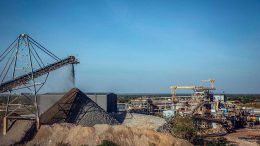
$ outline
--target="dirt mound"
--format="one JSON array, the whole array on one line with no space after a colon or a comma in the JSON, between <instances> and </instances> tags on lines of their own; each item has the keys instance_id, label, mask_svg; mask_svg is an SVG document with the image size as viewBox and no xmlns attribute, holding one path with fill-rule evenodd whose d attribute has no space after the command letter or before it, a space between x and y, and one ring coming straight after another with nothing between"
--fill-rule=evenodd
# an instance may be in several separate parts
<instances>
[{"instance_id":1,"label":"dirt mound","mask_svg":"<svg viewBox=\"0 0 260 146\"><path fill-rule=\"evenodd\" d=\"M109 140L121 146L148 146L152 145L161 146L173 146L171 145L180 146L188 146L193 145L188 142L184 140L176 138L166 134L157 132L153 130L133 128L121 125L115 125L113 126L105 124L96 125L93 127L83 127L79 125L78 126L71 124L62 124L55 124L51 126L42 126L32 141L26 145L44 145L51 146L55 145L60 142L67 143L74 146L80 145L84 145L95 146L101 143L102 140Z\"/></svg>"},{"instance_id":2,"label":"dirt mound","mask_svg":"<svg viewBox=\"0 0 260 146\"><path fill-rule=\"evenodd\" d=\"M131 127L142 129L147 129L158 130L158 128L162 126L166 123L165 119L155 116L150 115L146 115L134 113L129 114L128 112L122 124L126 126Z\"/></svg>"},{"instance_id":3,"label":"dirt mound","mask_svg":"<svg viewBox=\"0 0 260 146\"><path fill-rule=\"evenodd\" d=\"M50 108L40 116L40 120L42 124L51 124L64 122L78 124L84 126L93 126L96 124L118 124L118 121L116 120L112 117L104 110L93 101L86 95L78 89L77 88L73 88L68 92L58 101Z\"/></svg>"},{"instance_id":4,"label":"dirt mound","mask_svg":"<svg viewBox=\"0 0 260 146\"><path fill-rule=\"evenodd\" d=\"M35 125L34 121L24 120L18 120L14 122L11 127L8 131L6 135L4 137L1 133L0 136L0 145L3 146L7 145L22 144L22 143L27 141L30 140L31 136L31 135L28 134L34 134L35 128L34 124Z\"/></svg>"}]
</instances>

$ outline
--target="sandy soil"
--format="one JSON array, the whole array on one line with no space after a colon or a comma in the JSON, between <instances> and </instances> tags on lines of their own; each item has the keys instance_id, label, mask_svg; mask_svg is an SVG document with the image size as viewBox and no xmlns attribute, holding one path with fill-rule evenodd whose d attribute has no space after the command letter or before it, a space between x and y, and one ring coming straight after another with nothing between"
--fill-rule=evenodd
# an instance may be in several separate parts
<instances>
[{"instance_id":1,"label":"sandy soil","mask_svg":"<svg viewBox=\"0 0 260 146\"><path fill-rule=\"evenodd\" d=\"M155 131L166 122L164 119L158 117L140 114L133 113L132 115L128 114L124 118L122 125L113 126L103 125L97 125L93 127L86 127L76 126L72 124L68 124L62 125L56 124L53 126L47 126L49 125L42 126L39 132L36 136L37 141L41 141L40 144L43 145L54 145L59 142L64 140L55 137L65 136L62 138L72 140L71 142L67 141L73 145L78 144L77 142L73 141L73 137L80 137L76 140L83 143L81 144L86 144L85 137L87 134L87 139L89 139L87 143L89 145L96 145L104 139L114 140L120 144L127 145L140 145L139 140L146 145L154 144L159 145L172 145L169 143L178 143L174 137L170 136L165 136L160 134ZM22 143L27 141L26 137L28 137L27 133L31 133L27 131L33 126L33 121L22 121L22 120L14 123L11 128L8 132L6 136L0 135L0 145L10 145L15 144ZM73 133L67 129L70 129L75 132ZM112 130L115 135L109 132ZM49 138L54 140L50 142ZM119 138L121 134L123 137ZM161 139L168 139L166 140L159 140ZM81 137L84 140L80 140ZM38 142L33 141L37 144ZM120 138L120 140L117 139Z\"/></svg>"},{"instance_id":2,"label":"sandy soil","mask_svg":"<svg viewBox=\"0 0 260 146\"><path fill-rule=\"evenodd\" d=\"M255 139L254 138L254 137L258 137L260 141L260 126L256 126L255 128L257 129L250 129L246 128L237 130L236 131L235 133L231 133L225 136L225 137L227 140L240 146L259 146L259 144L257 144Z\"/></svg>"},{"instance_id":3,"label":"sandy soil","mask_svg":"<svg viewBox=\"0 0 260 146\"><path fill-rule=\"evenodd\" d=\"M162 133L157 132L153 130L146 129L132 128L126 126L120 125L115 125L113 126L104 124L98 125L93 126L95 127L83 127L79 125L78 126L71 124L55 124L51 126L42 126L32 141L27 144L31 146L35 144L40 145L52 146L60 142L67 143L74 146L81 145L85 145L94 146L99 144L103 140L109 140L121 146L148 146L152 145L157 146L173 146L171 145L180 146L189 146L193 145L184 140L176 138L170 135Z\"/></svg>"},{"instance_id":4,"label":"sandy soil","mask_svg":"<svg viewBox=\"0 0 260 146\"><path fill-rule=\"evenodd\" d=\"M11 145L16 144L23 140L24 139L26 139L27 133L30 129L34 123L33 121L25 120L20 120L16 121L8 131L6 135L4 136L3 137L2 132L1 130L0 139L0 144L1 146L4 145L4 146L7 145Z\"/></svg>"}]
</instances>

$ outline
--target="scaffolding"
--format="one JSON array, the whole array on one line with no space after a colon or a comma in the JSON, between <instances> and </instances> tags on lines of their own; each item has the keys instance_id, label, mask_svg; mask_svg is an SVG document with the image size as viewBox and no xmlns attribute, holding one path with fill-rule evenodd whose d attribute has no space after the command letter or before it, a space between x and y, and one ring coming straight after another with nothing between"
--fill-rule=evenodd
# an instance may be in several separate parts
<instances>
[{"instance_id":1,"label":"scaffolding","mask_svg":"<svg viewBox=\"0 0 260 146\"><path fill-rule=\"evenodd\" d=\"M46 82L48 78L50 72L69 64L77 64L79 63L74 56L70 56L64 59L59 58L36 41L26 34L20 34L11 45L0 54L0 93L5 93L7 100L6 98L5 112L3 120L3 135L6 135L7 130L9 121L13 121L21 119L24 120L35 120L37 130L40 126L39 113L37 95L40 91Z\"/></svg>"}]
</instances>

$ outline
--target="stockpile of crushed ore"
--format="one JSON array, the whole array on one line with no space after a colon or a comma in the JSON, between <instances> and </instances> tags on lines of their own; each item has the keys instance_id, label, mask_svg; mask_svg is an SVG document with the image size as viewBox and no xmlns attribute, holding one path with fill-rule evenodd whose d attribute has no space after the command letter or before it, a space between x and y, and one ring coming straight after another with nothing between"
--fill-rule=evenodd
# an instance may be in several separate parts
<instances>
[{"instance_id":1,"label":"stockpile of crushed ore","mask_svg":"<svg viewBox=\"0 0 260 146\"><path fill-rule=\"evenodd\" d=\"M40 120L42 124L46 124L63 123L63 122L70 123L78 124L84 126L93 126L96 124L118 124L118 121L116 120L112 117L104 110L93 101L86 95L78 89L77 88L73 88L67 93L50 108L40 116Z\"/></svg>"},{"instance_id":2,"label":"stockpile of crushed ore","mask_svg":"<svg viewBox=\"0 0 260 146\"><path fill-rule=\"evenodd\" d=\"M165 119L161 118L156 116L148 115L133 113L127 113L125 118L122 124L129 127L133 127L143 129L149 129L158 130L158 128L162 126L166 123Z\"/></svg>"},{"instance_id":3,"label":"stockpile of crushed ore","mask_svg":"<svg viewBox=\"0 0 260 146\"><path fill-rule=\"evenodd\" d=\"M192 144L185 140L176 138L170 135L171 134L160 133L153 130L146 129L132 128L126 126L120 125L115 125L99 124L92 127L83 127L79 125L77 126L73 124L67 124L55 124L50 126L46 125L42 126L32 141L31 141L26 145L33 146L31 145L50 146L56 145L59 143L66 144L72 146L78 146L82 145L95 146L101 143L102 140L108 140L113 142L121 146L152 146L150 145L157 146L191 146Z\"/></svg>"},{"instance_id":4,"label":"stockpile of crushed ore","mask_svg":"<svg viewBox=\"0 0 260 146\"><path fill-rule=\"evenodd\" d=\"M0 136L0 145L2 146L13 145L22 144L30 140L33 134L34 135L36 130L35 123L34 121L26 120L16 120L11 126L6 135L4 137L1 133Z\"/></svg>"}]
</instances>

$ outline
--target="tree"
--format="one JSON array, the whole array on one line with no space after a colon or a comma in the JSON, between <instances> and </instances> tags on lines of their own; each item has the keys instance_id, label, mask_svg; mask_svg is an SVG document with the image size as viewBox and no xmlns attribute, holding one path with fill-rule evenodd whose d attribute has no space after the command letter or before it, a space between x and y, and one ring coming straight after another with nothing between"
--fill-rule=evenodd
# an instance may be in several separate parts
<instances>
[{"instance_id":1,"label":"tree","mask_svg":"<svg viewBox=\"0 0 260 146\"><path fill-rule=\"evenodd\" d=\"M192 140L197 134L197 129L194 124L192 118L190 117L184 116L186 117L180 116L175 116L170 122L171 126L172 130L171 128L172 131L175 135L176 136L180 138L186 139L187 140L192 141Z\"/></svg>"}]
</instances>

